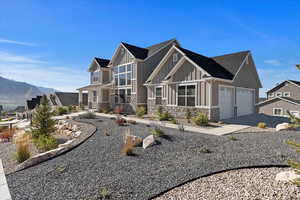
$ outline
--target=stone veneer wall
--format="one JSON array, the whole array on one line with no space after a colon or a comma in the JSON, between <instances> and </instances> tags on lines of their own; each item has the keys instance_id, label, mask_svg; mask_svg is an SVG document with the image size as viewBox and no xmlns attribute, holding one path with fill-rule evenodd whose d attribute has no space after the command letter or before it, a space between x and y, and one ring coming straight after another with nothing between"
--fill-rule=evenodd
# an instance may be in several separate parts
<instances>
[{"instance_id":1,"label":"stone veneer wall","mask_svg":"<svg viewBox=\"0 0 300 200\"><path fill-rule=\"evenodd\" d=\"M149 115L150 114L155 114L159 106L162 106L164 111L167 111L175 117L185 118L187 110L190 110L192 116L196 116L198 112L201 112L206 113L209 119L209 120L218 121L219 119L219 108L210 108L212 109L206 108L189 107L175 106L166 106L166 100L162 100L162 105L155 105L155 99L148 99L147 110Z\"/></svg>"}]
</instances>

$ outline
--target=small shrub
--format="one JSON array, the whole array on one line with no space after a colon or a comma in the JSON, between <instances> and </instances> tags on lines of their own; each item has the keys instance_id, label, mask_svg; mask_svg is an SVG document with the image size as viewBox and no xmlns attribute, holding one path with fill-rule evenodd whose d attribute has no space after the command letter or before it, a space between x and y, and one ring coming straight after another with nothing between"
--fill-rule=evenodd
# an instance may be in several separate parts
<instances>
[{"instance_id":1,"label":"small shrub","mask_svg":"<svg viewBox=\"0 0 300 200\"><path fill-rule=\"evenodd\" d=\"M196 125L201 126L207 126L208 124L208 118L206 114L201 112L199 112L195 118L193 120Z\"/></svg>"},{"instance_id":2,"label":"small shrub","mask_svg":"<svg viewBox=\"0 0 300 200\"><path fill-rule=\"evenodd\" d=\"M92 112L86 112L88 113L81 114L78 116L82 119L95 119L96 117L96 115Z\"/></svg>"},{"instance_id":3,"label":"small shrub","mask_svg":"<svg viewBox=\"0 0 300 200\"><path fill-rule=\"evenodd\" d=\"M211 153L211 151L206 147L202 147L200 150L201 153Z\"/></svg>"},{"instance_id":4,"label":"small shrub","mask_svg":"<svg viewBox=\"0 0 300 200\"><path fill-rule=\"evenodd\" d=\"M134 145L133 140L132 142L131 138L127 138L127 139L124 144L122 150L122 155L126 156L130 156L134 155L133 153Z\"/></svg>"},{"instance_id":5,"label":"small shrub","mask_svg":"<svg viewBox=\"0 0 300 200\"><path fill-rule=\"evenodd\" d=\"M112 113L116 114L120 114L124 113L124 109L123 106L117 106L114 108L114 112Z\"/></svg>"},{"instance_id":6,"label":"small shrub","mask_svg":"<svg viewBox=\"0 0 300 200\"><path fill-rule=\"evenodd\" d=\"M15 128L11 129L11 130L7 128L8 129L4 129L0 134L0 139L2 139L10 141L15 133L16 129Z\"/></svg>"},{"instance_id":7,"label":"small shrub","mask_svg":"<svg viewBox=\"0 0 300 200\"><path fill-rule=\"evenodd\" d=\"M162 131L160 127L156 126L152 129L151 130L150 132L153 136L160 137L164 136L164 132Z\"/></svg>"},{"instance_id":8,"label":"small shrub","mask_svg":"<svg viewBox=\"0 0 300 200\"><path fill-rule=\"evenodd\" d=\"M138 123L134 120L128 120L127 123L132 124L136 124Z\"/></svg>"},{"instance_id":9,"label":"small shrub","mask_svg":"<svg viewBox=\"0 0 300 200\"><path fill-rule=\"evenodd\" d=\"M82 102L79 106L79 108L81 111L85 110L85 107L83 103Z\"/></svg>"},{"instance_id":10,"label":"small shrub","mask_svg":"<svg viewBox=\"0 0 300 200\"><path fill-rule=\"evenodd\" d=\"M186 111L186 118L188 123L190 123L190 121L192 117L192 115L189 109Z\"/></svg>"},{"instance_id":11,"label":"small shrub","mask_svg":"<svg viewBox=\"0 0 300 200\"><path fill-rule=\"evenodd\" d=\"M37 138L33 138L33 142L39 150L44 151L48 151L54 149L58 147L58 143L57 139L50 135L46 136L47 135L42 135Z\"/></svg>"},{"instance_id":12,"label":"small shrub","mask_svg":"<svg viewBox=\"0 0 300 200\"><path fill-rule=\"evenodd\" d=\"M258 123L257 127L258 126L260 128L264 128L262 129L266 128L266 124L267 123L262 122Z\"/></svg>"},{"instance_id":13,"label":"small shrub","mask_svg":"<svg viewBox=\"0 0 300 200\"><path fill-rule=\"evenodd\" d=\"M15 159L16 159L18 163L22 163L23 162L29 158L30 158L29 143L29 139L28 135L24 134L22 137L18 138L16 142L17 146L17 150L15 155Z\"/></svg>"},{"instance_id":14,"label":"small shrub","mask_svg":"<svg viewBox=\"0 0 300 200\"><path fill-rule=\"evenodd\" d=\"M59 107L57 111L58 115L63 115L68 113L68 112L67 108L63 107Z\"/></svg>"},{"instance_id":15,"label":"small shrub","mask_svg":"<svg viewBox=\"0 0 300 200\"><path fill-rule=\"evenodd\" d=\"M143 106L138 106L138 107L136 111L136 115L139 117L143 117L146 113L146 108Z\"/></svg>"},{"instance_id":16,"label":"small shrub","mask_svg":"<svg viewBox=\"0 0 300 200\"><path fill-rule=\"evenodd\" d=\"M232 141L237 141L238 139L234 136L228 136L228 139Z\"/></svg>"},{"instance_id":17,"label":"small shrub","mask_svg":"<svg viewBox=\"0 0 300 200\"><path fill-rule=\"evenodd\" d=\"M76 106L69 105L67 108L68 113L71 113L76 111Z\"/></svg>"},{"instance_id":18,"label":"small shrub","mask_svg":"<svg viewBox=\"0 0 300 200\"><path fill-rule=\"evenodd\" d=\"M177 120L174 118L172 118L171 121L173 124L177 124Z\"/></svg>"},{"instance_id":19,"label":"small shrub","mask_svg":"<svg viewBox=\"0 0 300 200\"><path fill-rule=\"evenodd\" d=\"M173 119L174 117L167 111L162 113L157 117L159 117L159 121L168 121Z\"/></svg>"},{"instance_id":20,"label":"small shrub","mask_svg":"<svg viewBox=\"0 0 300 200\"><path fill-rule=\"evenodd\" d=\"M157 110L157 115L160 116L163 112L163 107L161 106L159 106Z\"/></svg>"},{"instance_id":21,"label":"small shrub","mask_svg":"<svg viewBox=\"0 0 300 200\"><path fill-rule=\"evenodd\" d=\"M99 195L100 193L100 198L105 199L109 199L110 198L110 194L107 188L103 187L105 188L100 188Z\"/></svg>"},{"instance_id":22,"label":"small shrub","mask_svg":"<svg viewBox=\"0 0 300 200\"><path fill-rule=\"evenodd\" d=\"M126 122L125 119L119 116L118 116L115 121L119 126L124 126Z\"/></svg>"}]
</instances>

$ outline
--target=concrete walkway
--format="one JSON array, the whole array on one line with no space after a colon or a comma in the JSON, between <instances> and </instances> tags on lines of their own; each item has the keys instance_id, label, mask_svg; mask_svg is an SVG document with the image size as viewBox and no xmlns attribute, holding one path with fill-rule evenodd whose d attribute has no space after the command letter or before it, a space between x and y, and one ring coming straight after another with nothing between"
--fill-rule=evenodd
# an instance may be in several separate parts
<instances>
[{"instance_id":1,"label":"concrete walkway","mask_svg":"<svg viewBox=\"0 0 300 200\"><path fill-rule=\"evenodd\" d=\"M191 126L184 126L184 130L187 131L193 132L220 136L232 133L239 131L243 129L249 128L251 126L245 125L229 124L231 125L225 125L221 127L213 128L207 128ZM133 120L139 123L149 124L154 124L162 126L169 128L179 129L178 125L177 124L173 124L163 121L158 121L143 119L132 117L125 117L123 116L124 119L129 120ZM100 113L95 113L97 116L110 118L112 117L116 117L115 115Z\"/></svg>"},{"instance_id":2,"label":"concrete walkway","mask_svg":"<svg viewBox=\"0 0 300 200\"><path fill-rule=\"evenodd\" d=\"M9 189L7 184L6 179L3 168L2 161L0 158L0 199L3 200L10 200L12 199L10 194Z\"/></svg>"}]
</instances>

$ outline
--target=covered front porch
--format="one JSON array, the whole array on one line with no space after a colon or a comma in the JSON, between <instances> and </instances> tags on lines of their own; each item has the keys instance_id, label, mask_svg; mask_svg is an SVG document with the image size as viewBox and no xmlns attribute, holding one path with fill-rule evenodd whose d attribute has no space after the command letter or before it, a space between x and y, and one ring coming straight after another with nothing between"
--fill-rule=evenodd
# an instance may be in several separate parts
<instances>
[{"instance_id":1,"label":"covered front porch","mask_svg":"<svg viewBox=\"0 0 300 200\"><path fill-rule=\"evenodd\" d=\"M93 84L77 89L79 92L79 105L83 105L83 94L84 92L88 94L88 109L102 110L106 110L110 108L111 97L113 94L112 84L110 83L108 84Z\"/></svg>"}]
</instances>

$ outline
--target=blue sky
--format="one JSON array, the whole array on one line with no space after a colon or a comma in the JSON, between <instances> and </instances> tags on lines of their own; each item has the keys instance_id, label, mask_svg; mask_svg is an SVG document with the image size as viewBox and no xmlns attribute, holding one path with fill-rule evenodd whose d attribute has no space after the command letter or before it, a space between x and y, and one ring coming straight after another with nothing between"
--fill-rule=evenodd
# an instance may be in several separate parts
<instances>
[{"instance_id":1,"label":"blue sky","mask_svg":"<svg viewBox=\"0 0 300 200\"><path fill-rule=\"evenodd\" d=\"M261 91L261 95L275 84L286 79L300 79L300 71L296 71L295 64L300 62L300 39L299 35L300 23L299 1L167 1L113 1L79 0L75 1L65 0L6 1L2 0L0 10L0 76L41 86L54 88L64 91L73 91L77 88L88 84L88 75L86 71L93 57L99 57L110 58L118 44L123 41L139 46L148 46L174 37L178 39L182 46L207 56L213 56L245 50L251 50L264 87Z\"/></svg>"}]
</instances>

